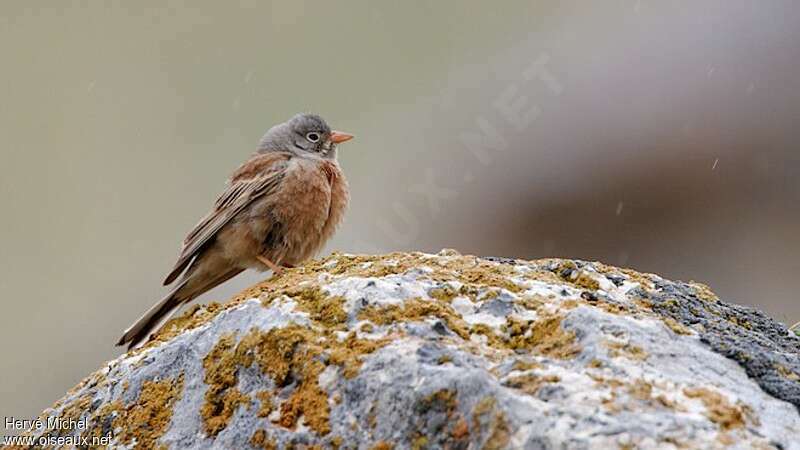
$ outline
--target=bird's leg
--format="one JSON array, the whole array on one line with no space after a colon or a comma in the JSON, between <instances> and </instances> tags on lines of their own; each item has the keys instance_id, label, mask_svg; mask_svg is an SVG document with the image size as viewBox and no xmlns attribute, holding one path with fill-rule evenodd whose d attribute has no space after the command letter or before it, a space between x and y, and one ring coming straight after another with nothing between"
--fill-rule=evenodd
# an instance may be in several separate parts
<instances>
[{"instance_id":1,"label":"bird's leg","mask_svg":"<svg viewBox=\"0 0 800 450\"><path fill-rule=\"evenodd\" d=\"M261 255L259 255L255 257L261 262L267 266L272 270L274 274L281 274L284 270L279 266L274 263L267 258Z\"/></svg>"}]
</instances>

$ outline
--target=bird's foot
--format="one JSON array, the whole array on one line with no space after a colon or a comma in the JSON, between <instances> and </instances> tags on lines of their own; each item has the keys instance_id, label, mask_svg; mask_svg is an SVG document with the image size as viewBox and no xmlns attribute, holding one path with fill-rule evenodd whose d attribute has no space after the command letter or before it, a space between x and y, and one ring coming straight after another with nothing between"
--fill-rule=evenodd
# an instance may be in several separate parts
<instances>
[{"instance_id":1,"label":"bird's foot","mask_svg":"<svg viewBox=\"0 0 800 450\"><path fill-rule=\"evenodd\" d=\"M257 259L268 267L275 275L279 275L282 274L284 269L271 261L267 258L263 256L259 255L260 256L256 256Z\"/></svg>"}]
</instances>

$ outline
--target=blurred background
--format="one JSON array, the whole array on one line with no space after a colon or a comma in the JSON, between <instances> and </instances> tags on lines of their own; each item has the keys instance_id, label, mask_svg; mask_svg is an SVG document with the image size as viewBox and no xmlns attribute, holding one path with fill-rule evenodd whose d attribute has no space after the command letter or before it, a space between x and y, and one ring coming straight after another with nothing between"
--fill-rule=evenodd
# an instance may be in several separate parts
<instances>
[{"instance_id":1,"label":"blurred background","mask_svg":"<svg viewBox=\"0 0 800 450\"><path fill-rule=\"evenodd\" d=\"M351 183L352 205L343 226L326 251L367 252L453 248L465 253L526 258L563 257L597 260L679 279L707 282L724 300L757 306L786 324L800 319L794 284L798 275L800 176L800 11L792 1L753 2L742 0L658 2L633 0L596 2L563 1L449 2L240 2L38 2L7 0L0 7L0 212L1 373L0 416L31 418L120 351L112 346L123 329L166 292L160 282L175 260L183 236L210 207L228 176L252 151L266 128L300 111L320 112L335 127L358 135L340 149L340 161ZM250 272L205 295L203 300L221 300L265 276Z\"/></svg>"}]
</instances>

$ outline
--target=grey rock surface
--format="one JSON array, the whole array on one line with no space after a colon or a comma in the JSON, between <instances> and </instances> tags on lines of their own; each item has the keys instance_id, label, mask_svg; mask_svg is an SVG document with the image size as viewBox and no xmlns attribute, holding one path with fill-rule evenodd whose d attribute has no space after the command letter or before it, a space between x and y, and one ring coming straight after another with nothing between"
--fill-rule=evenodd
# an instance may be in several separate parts
<instances>
[{"instance_id":1,"label":"grey rock surface","mask_svg":"<svg viewBox=\"0 0 800 450\"><path fill-rule=\"evenodd\" d=\"M87 440L78 448L93 448L90 439L105 436L107 440L95 447L198 449L263 448L453 449L756 448L800 449L800 339L758 311L720 301L707 287L594 263L566 260L525 261L465 256L445 250L439 254L401 253L376 256L334 255L263 282L226 303L192 308L167 326L149 346L120 357L86 379L40 417L72 420L72 427L39 427L28 434L36 439Z\"/></svg>"}]
</instances>

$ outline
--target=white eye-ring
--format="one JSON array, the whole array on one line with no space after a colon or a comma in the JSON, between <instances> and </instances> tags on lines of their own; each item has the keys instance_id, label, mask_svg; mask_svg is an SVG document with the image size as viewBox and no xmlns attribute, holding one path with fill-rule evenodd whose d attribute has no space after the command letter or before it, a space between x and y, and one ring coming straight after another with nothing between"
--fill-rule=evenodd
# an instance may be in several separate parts
<instances>
[{"instance_id":1,"label":"white eye-ring","mask_svg":"<svg viewBox=\"0 0 800 450\"><path fill-rule=\"evenodd\" d=\"M315 143L319 141L320 137L319 133L315 132L310 132L305 135L306 139L310 142Z\"/></svg>"}]
</instances>

